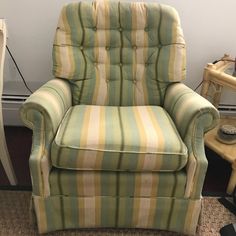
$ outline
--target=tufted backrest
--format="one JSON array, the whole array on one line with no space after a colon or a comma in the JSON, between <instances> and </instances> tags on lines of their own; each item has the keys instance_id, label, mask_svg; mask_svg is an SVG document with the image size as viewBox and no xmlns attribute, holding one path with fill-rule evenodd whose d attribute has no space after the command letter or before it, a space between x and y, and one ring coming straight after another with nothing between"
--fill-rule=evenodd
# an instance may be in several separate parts
<instances>
[{"instance_id":1,"label":"tufted backrest","mask_svg":"<svg viewBox=\"0 0 236 236\"><path fill-rule=\"evenodd\" d=\"M66 79L70 81L73 94L73 104L115 105L120 106L143 105L162 105L165 91L169 83L180 81L185 78L185 45L179 20L178 14L172 7L155 3L139 2L98 1L94 2L82 2L67 4L62 10L56 32L53 50L53 70L55 77Z\"/></svg>"}]
</instances>

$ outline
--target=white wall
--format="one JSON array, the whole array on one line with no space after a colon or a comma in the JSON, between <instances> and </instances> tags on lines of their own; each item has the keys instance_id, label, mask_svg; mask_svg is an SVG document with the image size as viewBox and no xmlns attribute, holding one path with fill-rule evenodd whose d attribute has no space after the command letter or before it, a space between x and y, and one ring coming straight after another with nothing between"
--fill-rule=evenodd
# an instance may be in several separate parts
<instances>
[{"instance_id":1,"label":"white wall","mask_svg":"<svg viewBox=\"0 0 236 236\"><path fill-rule=\"evenodd\" d=\"M8 0L0 0L0 18L6 18L9 34L8 44L14 55L27 81L32 88L36 87L48 80L52 78L51 67L52 69L51 51L54 34L60 10L63 4L74 0L22 0L18 1ZM174 6L179 12L184 32L187 45L187 80L185 83L194 89L202 79L203 69L206 64L222 57L224 53L228 53L233 56L236 56L236 32L235 28L236 16L235 12L236 4L235 0L222 1L210 0L207 1L203 0L194 1L184 0L160 0L158 2ZM8 57L6 61L5 78L6 81L15 81L20 79L10 59ZM235 103L235 93L223 97L230 103Z\"/></svg>"}]
</instances>

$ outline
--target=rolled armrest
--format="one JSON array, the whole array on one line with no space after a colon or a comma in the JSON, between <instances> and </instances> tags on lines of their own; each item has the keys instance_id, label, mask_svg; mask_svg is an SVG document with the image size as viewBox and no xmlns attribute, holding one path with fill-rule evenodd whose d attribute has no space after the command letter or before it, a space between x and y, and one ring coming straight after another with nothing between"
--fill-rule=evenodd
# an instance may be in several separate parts
<instances>
[{"instance_id":1,"label":"rolled armrest","mask_svg":"<svg viewBox=\"0 0 236 236\"><path fill-rule=\"evenodd\" d=\"M203 128L204 133L211 129L215 127L218 121L219 117L219 113L215 107L211 103L183 84L181 83L174 83L168 87L165 97L164 103L164 107L169 114L172 118L183 140L187 133L191 123L195 120L201 117L207 118L203 120L201 124Z\"/></svg>"},{"instance_id":2,"label":"rolled armrest","mask_svg":"<svg viewBox=\"0 0 236 236\"><path fill-rule=\"evenodd\" d=\"M43 129L55 133L64 115L69 108L72 104L72 100L70 87L67 81L62 80L58 79L55 79L48 82L31 95L22 106L20 110L21 117L26 126L32 129ZM44 127L40 126L39 118L44 120Z\"/></svg>"},{"instance_id":3,"label":"rolled armrest","mask_svg":"<svg viewBox=\"0 0 236 236\"><path fill-rule=\"evenodd\" d=\"M201 194L208 163L205 156L204 145L204 133L215 127L218 122L219 118L219 113L213 105L205 99L183 84L181 83L176 83L169 86L166 92L164 103L164 107L167 111L171 117L175 124L182 138L188 149L188 162L186 166L187 180L185 192L185 197L189 198L188 197L196 199L200 198Z\"/></svg>"},{"instance_id":4,"label":"rolled armrest","mask_svg":"<svg viewBox=\"0 0 236 236\"><path fill-rule=\"evenodd\" d=\"M54 137L59 125L65 114L72 104L71 92L70 87L67 81L62 80L58 79L55 79L48 82L31 95L22 106L20 110L21 117L26 126L33 130L33 140L31 153L29 161L31 172L31 177L34 195L42 196L46 197L50 195L49 179L49 175L51 167L50 152L51 143Z\"/></svg>"}]
</instances>

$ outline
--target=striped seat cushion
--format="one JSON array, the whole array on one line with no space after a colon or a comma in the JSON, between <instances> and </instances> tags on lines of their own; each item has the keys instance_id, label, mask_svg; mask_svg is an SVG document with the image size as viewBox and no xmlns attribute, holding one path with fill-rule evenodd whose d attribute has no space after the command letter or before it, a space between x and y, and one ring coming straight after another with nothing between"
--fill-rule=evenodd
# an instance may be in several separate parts
<instances>
[{"instance_id":1,"label":"striped seat cushion","mask_svg":"<svg viewBox=\"0 0 236 236\"><path fill-rule=\"evenodd\" d=\"M66 114L59 128L52 145L51 152L52 164L56 167L67 169L120 170L143 171L175 171L183 168L187 161L187 149L185 145L182 141L170 117L162 107L156 106L141 106L121 107L105 106L83 105L77 105L70 108Z\"/></svg>"},{"instance_id":2,"label":"striped seat cushion","mask_svg":"<svg viewBox=\"0 0 236 236\"><path fill-rule=\"evenodd\" d=\"M51 171L49 180L50 182L50 193L52 196L57 195L63 195L79 197L109 196L126 197L182 197L184 196L186 181L186 173L184 170L176 172L144 172L98 171L87 171L65 170L55 168Z\"/></svg>"}]
</instances>

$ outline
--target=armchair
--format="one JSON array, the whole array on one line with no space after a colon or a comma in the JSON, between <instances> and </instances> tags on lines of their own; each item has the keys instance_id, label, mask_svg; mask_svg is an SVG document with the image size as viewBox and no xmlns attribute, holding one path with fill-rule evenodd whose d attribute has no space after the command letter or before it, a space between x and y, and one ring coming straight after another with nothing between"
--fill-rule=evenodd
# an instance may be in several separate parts
<instances>
[{"instance_id":1,"label":"armchair","mask_svg":"<svg viewBox=\"0 0 236 236\"><path fill-rule=\"evenodd\" d=\"M38 229L40 233L69 228L113 227L128 228L154 228L191 234L195 233L201 207L201 192L207 166L207 162L204 151L203 134L216 125L218 118L218 111L206 100L180 82L185 79L185 45L177 12L171 7L155 3L136 2L98 1L72 3L64 6L60 16L53 47L53 72L56 78L48 82L29 97L21 108L21 116L26 126L33 130L32 152L29 160L33 189L33 208L36 214Z\"/></svg>"}]
</instances>

